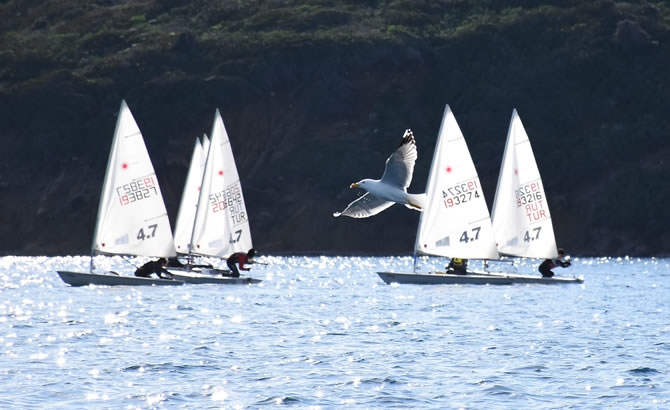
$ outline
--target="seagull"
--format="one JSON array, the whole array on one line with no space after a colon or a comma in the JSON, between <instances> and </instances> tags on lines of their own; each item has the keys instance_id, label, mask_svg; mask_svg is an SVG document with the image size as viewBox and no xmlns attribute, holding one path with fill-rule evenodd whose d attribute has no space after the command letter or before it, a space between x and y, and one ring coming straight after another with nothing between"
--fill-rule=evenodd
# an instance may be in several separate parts
<instances>
[{"instance_id":1,"label":"seagull","mask_svg":"<svg viewBox=\"0 0 670 410\"><path fill-rule=\"evenodd\" d=\"M384 174L380 180L364 179L350 185L350 188L358 188L368 191L363 196L352 202L341 212L334 212L333 217L348 216L354 218L364 218L376 215L396 203L402 204L411 209L422 211L425 200L425 194L408 194L406 190L410 184L417 155L417 151L414 136L411 130L407 128L398 147L387 159Z\"/></svg>"}]
</instances>

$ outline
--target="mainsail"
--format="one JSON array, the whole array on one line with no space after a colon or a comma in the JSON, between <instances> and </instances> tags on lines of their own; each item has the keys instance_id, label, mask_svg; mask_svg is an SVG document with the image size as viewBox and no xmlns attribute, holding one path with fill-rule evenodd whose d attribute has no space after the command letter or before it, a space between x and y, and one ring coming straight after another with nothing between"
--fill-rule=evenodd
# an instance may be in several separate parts
<instances>
[{"instance_id":1,"label":"mainsail","mask_svg":"<svg viewBox=\"0 0 670 410\"><path fill-rule=\"evenodd\" d=\"M512 114L492 212L493 228L499 252L505 255L536 258L551 258L557 256L557 249L551 217L544 188L528 136L515 108Z\"/></svg>"},{"instance_id":2,"label":"mainsail","mask_svg":"<svg viewBox=\"0 0 670 410\"><path fill-rule=\"evenodd\" d=\"M122 101L118 117L100 202L96 228L92 248L94 253L144 256L151 257L176 255L170 223L157 178L141 133L125 101Z\"/></svg>"},{"instance_id":3,"label":"mainsail","mask_svg":"<svg viewBox=\"0 0 670 410\"><path fill-rule=\"evenodd\" d=\"M448 104L445 109L433 157L426 189L427 205L421 215L415 246L416 253L450 257L490 259L498 258L489 213L478 175L463 135Z\"/></svg>"},{"instance_id":4,"label":"mainsail","mask_svg":"<svg viewBox=\"0 0 670 410\"><path fill-rule=\"evenodd\" d=\"M195 220L198 201L200 194L200 189L204 172L206 157L206 153L203 149L203 145L197 137L195 144L188 173L186 179L184 188L176 221L174 236L176 251L180 254L188 254L190 250L191 237ZM202 138L206 140L206 136Z\"/></svg>"},{"instance_id":5,"label":"mainsail","mask_svg":"<svg viewBox=\"0 0 670 410\"><path fill-rule=\"evenodd\" d=\"M192 252L199 255L224 258L235 252L245 252L252 248L252 243L248 217L241 186L229 138L219 111L216 110L197 209L192 238Z\"/></svg>"}]
</instances>

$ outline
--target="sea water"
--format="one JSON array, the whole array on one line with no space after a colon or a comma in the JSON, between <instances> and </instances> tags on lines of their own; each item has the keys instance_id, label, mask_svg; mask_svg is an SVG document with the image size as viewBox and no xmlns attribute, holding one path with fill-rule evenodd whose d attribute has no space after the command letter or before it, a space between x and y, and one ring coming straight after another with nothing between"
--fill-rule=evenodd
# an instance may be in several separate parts
<instances>
[{"instance_id":1,"label":"sea water","mask_svg":"<svg viewBox=\"0 0 670 410\"><path fill-rule=\"evenodd\" d=\"M385 285L376 271L412 271L411 257L265 257L266 266L255 266L249 274L264 281L257 285L188 285L176 287L71 287L60 281L56 269L88 271L89 257L0 257L0 409L153 409L335 408L530 409L670 409L670 259L605 258L573 259L573 267L558 270L558 274L584 276L584 284L484 286L478 285ZM99 268L131 273L134 267L119 258L96 257ZM495 267L536 275L537 260L522 260L515 264ZM421 258L418 267L424 271L444 267L445 259Z\"/></svg>"}]
</instances>

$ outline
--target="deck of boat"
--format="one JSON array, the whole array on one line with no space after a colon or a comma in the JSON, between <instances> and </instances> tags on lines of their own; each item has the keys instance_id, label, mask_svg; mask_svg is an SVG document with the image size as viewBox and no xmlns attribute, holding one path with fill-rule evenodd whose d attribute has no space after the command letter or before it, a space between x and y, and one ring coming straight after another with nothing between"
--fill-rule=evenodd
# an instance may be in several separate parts
<instances>
[{"instance_id":1,"label":"deck of boat","mask_svg":"<svg viewBox=\"0 0 670 410\"><path fill-rule=\"evenodd\" d=\"M188 284L253 284L262 282L262 280L250 277L236 277L217 275L209 273L203 273L195 271L176 270L170 269L169 271L175 279Z\"/></svg>"},{"instance_id":2,"label":"deck of boat","mask_svg":"<svg viewBox=\"0 0 670 410\"><path fill-rule=\"evenodd\" d=\"M113 286L170 286L183 285L184 281L164 279L159 279L131 276L119 275L110 272L102 274L65 271L56 271L63 281L71 286L86 286L90 285Z\"/></svg>"},{"instance_id":3,"label":"deck of boat","mask_svg":"<svg viewBox=\"0 0 670 410\"><path fill-rule=\"evenodd\" d=\"M529 284L550 284L573 283L582 283L584 279L573 277L556 277L548 278L537 276L497 273L474 272L463 275L449 274L441 272L429 273L425 274L415 273L377 272L381 279L387 284L395 283L402 284L436 285L443 284L463 284L496 285Z\"/></svg>"}]
</instances>

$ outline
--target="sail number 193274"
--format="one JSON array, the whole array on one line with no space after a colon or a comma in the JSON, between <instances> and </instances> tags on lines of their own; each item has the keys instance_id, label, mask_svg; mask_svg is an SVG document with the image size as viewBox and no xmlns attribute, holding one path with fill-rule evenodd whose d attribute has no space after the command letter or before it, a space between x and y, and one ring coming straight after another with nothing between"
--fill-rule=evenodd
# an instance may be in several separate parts
<instances>
[{"instance_id":1,"label":"sail number 193274","mask_svg":"<svg viewBox=\"0 0 670 410\"><path fill-rule=\"evenodd\" d=\"M450 208L473 200L480 197L478 183L479 182L475 179L465 182L459 183L442 191L443 203L446 208Z\"/></svg>"}]
</instances>

